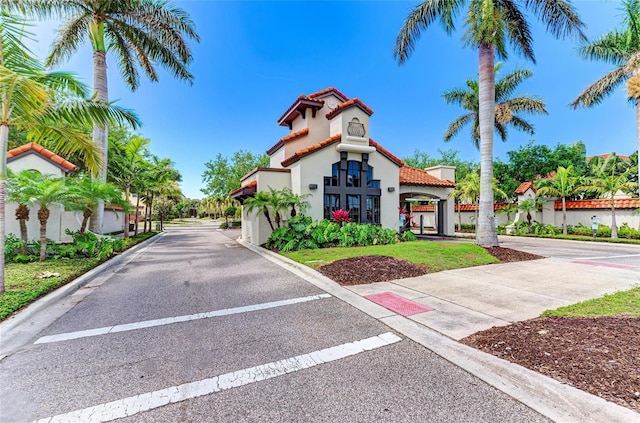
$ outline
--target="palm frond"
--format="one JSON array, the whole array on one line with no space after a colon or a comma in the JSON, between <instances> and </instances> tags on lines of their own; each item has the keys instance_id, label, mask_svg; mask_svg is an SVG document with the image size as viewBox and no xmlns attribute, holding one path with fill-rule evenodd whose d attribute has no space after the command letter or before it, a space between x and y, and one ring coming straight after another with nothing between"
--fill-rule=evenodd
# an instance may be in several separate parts
<instances>
[{"instance_id":1,"label":"palm frond","mask_svg":"<svg viewBox=\"0 0 640 423\"><path fill-rule=\"evenodd\" d=\"M49 55L46 60L46 66L50 67L59 65L59 64L68 60L80 47L88 38L89 31L89 27L92 17L92 13L87 13L74 16L59 29L56 38L52 44Z\"/></svg>"},{"instance_id":2,"label":"palm frond","mask_svg":"<svg viewBox=\"0 0 640 423\"><path fill-rule=\"evenodd\" d=\"M458 118L453 122L449 126L445 133L444 133L443 137L446 142L450 141L453 137L457 135L462 128L473 120L476 115L472 113L470 114L464 115Z\"/></svg>"},{"instance_id":3,"label":"palm frond","mask_svg":"<svg viewBox=\"0 0 640 423\"><path fill-rule=\"evenodd\" d=\"M496 122L495 125L495 129L498 134L500 137L502 142L506 142L508 137L508 133L506 125L498 122Z\"/></svg>"},{"instance_id":4,"label":"palm frond","mask_svg":"<svg viewBox=\"0 0 640 423\"><path fill-rule=\"evenodd\" d=\"M583 32L584 24L580 19L574 7L570 2L563 0L525 0L525 6L535 14L546 26L548 31L557 38L566 38L564 37L575 35L584 40L586 37Z\"/></svg>"},{"instance_id":5,"label":"palm frond","mask_svg":"<svg viewBox=\"0 0 640 423\"><path fill-rule=\"evenodd\" d=\"M510 125L519 130L527 133L533 135L535 134L535 131L533 125L532 125L523 119L517 116L513 116L513 117L509 123Z\"/></svg>"},{"instance_id":6,"label":"palm frond","mask_svg":"<svg viewBox=\"0 0 640 423\"><path fill-rule=\"evenodd\" d=\"M522 112L530 114L543 114L548 115L549 113L546 109L546 105L544 100L534 97L523 96L509 99L503 103L513 112Z\"/></svg>"},{"instance_id":7,"label":"palm frond","mask_svg":"<svg viewBox=\"0 0 640 423\"><path fill-rule=\"evenodd\" d=\"M613 31L604 35L591 43L582 46L578 51L579 55L585 59L610 63L616 66L620 66L624 64L627 53L625 45L625 34L617 31Z\"/></svg>"},{"instance_id":8,"label":"palm frond","mask_svg":"<svg viewBox=\"0 0 640 423\"><path fill-rule=\"evenodd\" d=\"M529 25L523 13L517 6L515 2L511 0L498 0L497 3L503 12L507 25L507 32L511 43L516 50L521 52L528 59L535 63L535 57L533 51L533 40Z\"/></svg>"},{"instance_id":9,"label":"palm frond","mask_svg":"<svg viewBox=\"0 0 640 423\"><path fill-rule=\"evenodd\" d=\"M604 98L610 94L621 84L628 78L624 68L620 67L607 74L586 88L570 105L573 109L580 107L588 107L600 103Z\"/></svg>"},{"instance_id":10,"label":"palm frond","mask_svg":"<svg viewBox=\"0 0 640 423\"><path fill-rule=\"evenodd\" d=\"M496 102L500 102L503 99L507 98L512 95L513 91L525 80L529 78L533 75L533 71L526 69L518 69L508 74L504 77L497 80L495 84Z\"/></svg>"}]
</instances>

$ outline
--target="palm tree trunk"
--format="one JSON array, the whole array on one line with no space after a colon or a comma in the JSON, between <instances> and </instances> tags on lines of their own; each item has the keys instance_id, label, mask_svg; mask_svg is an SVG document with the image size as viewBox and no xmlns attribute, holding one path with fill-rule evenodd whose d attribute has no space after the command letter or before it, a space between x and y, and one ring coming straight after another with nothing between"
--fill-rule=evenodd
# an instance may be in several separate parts
<instances>
[{"instance_id":1,"label":"palm tree trunk","mask_svg":"<svg viewBox=\"0 0 640 423\"><path fill-rule=\"evenodd\" d=\"M50 213L47 207L41 207L38 213L38 217L40 224L40 262L44 261L46 257L46 232L47 222Z\"/></svg>"},{"instance_id":2,"label":"palm tree trunk","mask_svg":"<svg viewBox=\"0 0 640 423\"><path fill-rule=\"evenodd\" d=\"M0 294L5 293L5 240L6 236L5 215L5 193L7 172L6 169L6 158L9 129L8 125L3 122L0 126Z\"/></svg>"},{"instance_id":3,"label":"palm tree trunk","mask_svg":"<svg viewBox=\"0 0 640 423\"><path fill-rule=\"evenodd\" d=\"M637 139L639 163L638 166L638 183L640 184L640 103L640 98L636 98L636 121ZM640 199L640 185L639 186L638 191L639 197Z\"/></svg>"},{"instance_id":4,"label":"palm tree trunk","mask_svg":"<svg viewBox=\"0 0 640 423\"><path fill-rule=\"evenodd\" d=\"M462 228L461 209L461 201L459 201L458 204L458 231L462 232Z\"/></svg>"},{"instance_id":5,"label":"palm tree trunk","mask_svg":"<svg viewBox=\"0 0 640 423\"><path fill-rule=\"evenodd\" d=\"M567 231L566 214L566 203L564 195L562 198L562 205L563 221L562 225L563 231L563 235L567 235ZM555 209L554 212L555 214Z\"/></svg>"},{"instance_id":6,"label":"palm tree trunk","mask_svg":"<svg viewBox=\"0 0 640 423\"><path fill-rule=\"evenodd\" d=\"M129 238L129 216L128 212L124 212L123 236L124 239ZM127 186L125 189L125 201L129 201L130 192L130 188Z\"/></svg>"},{"instance_id":7,"label":"palm tree trunk","mask_svg":"<svg viewBox=\"0 0 640 423\"><path fill-rule=\"evenodd\" d=\"M108 93L106 59L106 52L96 50L93 54L94 76L94 93L96 100L108 102ZM103 126L94 125L93 132L93 142L102 152L102 156L103 164L96 178L102 182L107 182L108 146L108 129ZM99 200L96 209L93 213L93 217L91 220L91 231L95 233L101 234L104 215L104 200Z\"/></svg>"},{"instance_id":8,"label":"palm tree trunk","mask_svg":"<svg viewBox=\"0 0 640 423\"><path fill-rule=\"evenodd\" d=\"M612 193L612 200L611 215L612 219L611 228L611 238L614 239L618 238L616 221L615 210L615 200L613 197L614 193Z\"/></svg>"},{"instance_id":9,"label":"palm tree trunk","mask_svg":"<svg viewBox=\"0 0 640 423\"><path fill-rule=\"evenodd\" d=\"M494 68L495 54L493 45L482 41L479 47L479 121L480 143L480 192L479 213L476 230L476 243L484 247L498 246L498 240L493 221L494 210L493 205L494 200L492 182L493 184L493 139L495 124L495 72Z\"/></svg>"},{"instance_id":10,"label":"palm tree trunk","mask_svg":"<svg viewBox=\"0 0 640 423\"><path fill-rule=\"evenodd\" d=\"M21 248L22 254L27 255L28 232L27 231L26 221L28 220L30 211L28 207L24 204L19 204L16 213L16 218L19 222L20 232L22 242L22 246Z\"/></svg>"},{"instance_id":11,"label":"palm tree trunk","mask_svg":"<svg viewBox=\"0 0 640 423\"><path fill-rule=\"evenodd\" d=\"M272 231L276 230L275 229L269 213L268 210L265 209L263 212L263 213L267 220L269 224Z\"/></svg>"},{"instance_id":12,"label":"palm tree trunk","mask_svg":"<svg viewBox=\"0 0 640 423\"><path fill-rule=\"evenodd\" d=\"M88 208L84 210L83 214L83 218L80 229L80 233L85 233L87 225L88 222L92 214L92 210Z\"/></svg>"},{"instance_id":13,"label":"palm tree trunk","mask_svg":"<svg viewBox=\"0 0 640 423\"><path fill-rule=\"evenodd\" d=\"M139 208L140 194L138 193L136 202L135 219L135 230L134 235L136 235L137 237L139 230Z\"/></svg>"}]
</instances>

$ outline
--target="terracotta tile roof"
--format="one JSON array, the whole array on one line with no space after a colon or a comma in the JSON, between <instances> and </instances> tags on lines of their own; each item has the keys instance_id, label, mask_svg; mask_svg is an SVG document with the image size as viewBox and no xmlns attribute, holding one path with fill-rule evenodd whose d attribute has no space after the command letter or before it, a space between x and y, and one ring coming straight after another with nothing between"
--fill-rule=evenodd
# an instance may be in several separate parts
<instances>
[{"instance_id":1,"label":"terracotta tile roof","mask_svg":"<svg viewBox=\"0 0 640 423\"><path fill-rule=\"evenodd\" d=\"M595 199L591 200L580 200L566 201L566 210L585 209L611 209L611 199ZM636 198L625 198L621 199L615 199L615 205L616 209L634 209L640 207L640 199ZM562 204L561 200L557 200L554 205L555 210L562 210Z\"/></svg>"},{"instance_id":2,"label":"terracotta tile roof","mask_svg":"<svg viewBox=\"0 0 640 423\"><path fill-rule=\"evenodd\" d=\"M230 193L230 197L236 198L245 195L243 196L249 195L255 193L257 185L257 181L254 180L246 184L235 190Z\"/></svg>"},{"instance_id":3,"label":"terracotta tile roof","mask_svg":"<svg viewBox=\"0 0 640 423\"><path fill-rule=\"evenodd\" d=\"M343 134L337 134L333 136L318 143L303 149L296 152L291 156L282 161L281 165L285 167L300 160L300 158L319 150L327 146L340 141Z\"/></svg>"},{"instance_id":4,"label":"terracotta tile roof","mask_svg":"<svg viewBox=\"0 0 640 423\"><path fill-rule=\"evenodd\" d=\"M324 101L320 99L312 98L309 96L304 95L300 95L284 113L277 121L280 126L287 126L300 114L299 110L303 110L309 107L313 109L317 110L323 107Z\"/></svg>"},{"instance_id":5,"label":"terracotta tile roof","mask_svg":"<svg viewBox=\"0 0 640 423\"><path fill-rule=\"evenodd\" d=\"M292 171L289 169L280 168L262 167L256 167L249 172L241 178L241 182L247 179L251 176L260 171L265 172L265 171L272 172L284 172L289 173Z\"/></svg>"},{"instance_id":6,"label":"terracotta tile roof","mask_svg":"<svg viewBox=\"0 0 640 423\"><path fill-rule=\"evenodd\" d=\"M414 185L427 186L450 187L455 187L455 183L452 181L439 179L428 173L426 171L411 167L403 166L400 169L399 181L401 185Z\"/></svg>"},{"instance_id":7,"label":"terracotta tile roof","mask_svg":"<svg viewBox=\"0 0 640 423\"><path fill-rule=\"evenodd\" d=\"M292 141L301 137L308 135L309 131L309 128L303 128L303 129L290 134L282 138L273 146L266 152L269 156L274 153L288 142Z\"/></svg>"},{"instance_id":8,"label":"terracotta tile roof","mask_svg":"<svg viewBox=\"0 0 640 423\"><path fill-rule=\"evenodd\" d=\"M596 157L600 157L604 160L605 160L609 157L610 153L606 153L608 154L604 154L593 156L588 156L584 159L588 162L594 158ZM630 160L629 156L622 155L618 155L619 158L625 161L629 161Z\"/></svg>"},{"instance_id":9,"label":"terracotta tile roof","mask_svg":"<svg viewBox=\"0 0 640 423\"><path fill-rule=\"evenodd\" d=\"M534 183L527 181L529 182L524 182L520 184L520 185L514 192L514 194L524 194L528 189L532 189L535 193L537 191L533 184Z\"/></svg>"},{"instance_id":10,"label":"terracotta tile roof","mask_svg":"<svg viewBox=\"0 0 640 423\"><path fill-rule=\"evenodd\" d=\"M349 101L349 98L346 96L341 92L335 88L334 87L330 87L328 88L327 88L311 94L307 97L314 98L319 98L324 97L330 94L333 94L340 98L344 101Z\"/></svg>"},{"instance_id":11,"label":"terracotta tile roof","mask_svg":"<svg viewBox=\"0 0 640 423\"><path fill-rule=\"evenodd\" d=\"M412 212L431 212L435 210L435 206L433 205L415 205L417 206L412 206L411 209Z\"/></svg>"},{"instance_id":12,"label":"terracotta tile roof","mask_svg":"<svg viewBox=\"0 0 640 423\"><path fill-rule=\"evenodd\" d=\"M6 157L8 159L15 159L20 156L32 152L34 152L40 155L61 167L68 172L72 173L77 172L79 168L75 165L40 145L33 142L28 143L8 151Z\"/></svg>"},{"instance_id":13,"label":"terracotta tile roof","mask_svg":"<svg viewBox=\"0 0 640 423\"><path fill-rule=\"evenodd\" d=\"M369 142L369 144L373 146L382 154L395 163L399 166L404 166L404 162L400 159L391 153L386 149L372 139L370 137Z\"/></svg>"},{"instance_id":14,"label":"terracotta tile roof","mask_svg":"<svg viewBox=\"0 0 640 423\"><path fill-rule=\"evenodd\" d=\"M326 114L326 118L330 120L332 119L343 111L351 107L358 107L370 116L375 112L360 100L357 98L353 99L340 104L330 112Z\"/></svg>"}]
</instances>

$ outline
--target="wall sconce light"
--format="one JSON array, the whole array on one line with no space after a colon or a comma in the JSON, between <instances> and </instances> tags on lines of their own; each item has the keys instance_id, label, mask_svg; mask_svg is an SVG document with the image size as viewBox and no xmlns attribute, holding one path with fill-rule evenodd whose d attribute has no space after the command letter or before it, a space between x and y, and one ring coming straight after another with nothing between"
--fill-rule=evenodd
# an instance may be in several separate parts
<instances>
[{"instance_id":1,"label":"wall sconce light","mask_svg":"<svg viewBox=\"0 0 640 423\"><path fill-rule=\"evenodd\" d=\"M395 187L389 187L387 188L388 192L393 192L395 191Z\"/></svg>"},{"instance_id":2,"label":"wall sconce light","mask_svg":"<svg viewBox=\"0 0 640 423\"><path fill-rule=\"evenodd\" d=\"M318 187L318 185L316 184L309 184L309 189L312 190L316 190Z\"/></svg>"}]
</instances>

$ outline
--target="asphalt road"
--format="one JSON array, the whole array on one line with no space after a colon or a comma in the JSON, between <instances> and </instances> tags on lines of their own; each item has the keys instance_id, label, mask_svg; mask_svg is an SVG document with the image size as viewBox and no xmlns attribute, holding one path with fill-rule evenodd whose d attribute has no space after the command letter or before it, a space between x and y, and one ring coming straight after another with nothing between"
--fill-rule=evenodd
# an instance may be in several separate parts
<instances>
[{"instance_id":1,"label":"asphalt road","mask_svg":"<svg viewBox=\"0 0 640 423\"><path fill-rule=\"evenodd\" d=\"M604 263L612 265L628 266L634 268L640 271L640 245L599 242L588 242L529 237L499 236L500 246L528 252L560 260L575 261L584 261Z\"/></svg>"},{"instance_id":2,"label":"asphalt road","mask_svg":"<svg viewBox=\"0 0 640 423\"><path fill-rule=\"evenodd\" d=\"M123 416L122 422L531 422L547 421L544 417L412 341L396 334L388 327L236 243L227 232L206 228L169 229L163 236L105 282L86 295L60 317L31 337L31 341L0 361L0 418L1 422L54 421L105 421Z\"/></svg>"}]
</instances>

